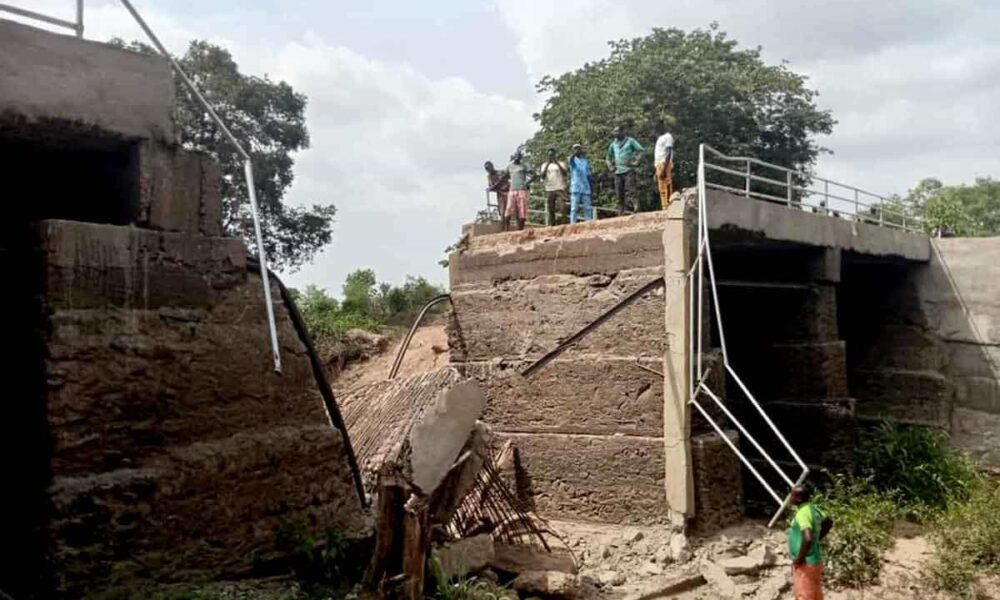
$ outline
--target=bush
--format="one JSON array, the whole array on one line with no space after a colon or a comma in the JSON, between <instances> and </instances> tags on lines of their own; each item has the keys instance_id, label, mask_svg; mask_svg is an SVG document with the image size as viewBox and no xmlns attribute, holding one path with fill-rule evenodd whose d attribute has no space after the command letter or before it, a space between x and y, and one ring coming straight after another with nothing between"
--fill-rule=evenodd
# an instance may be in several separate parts
<instances>
[{"instance_id":1,"label":"bush","mask_svg":"<svg viewBox=\"0 0 1000 600\"><path fill-rule=\"evenodd\" d=\"M898 494L898 499L908 510L911 516L919 517L944 510L953 499L960 501L968 497L969 491L979 480L980 476L974 463L950 448L946 434L940 431L925 427L906 426L885 423L863 435L857 457L859 474L877 485L878 489Z\"/></svg>"},{"instance_id":2,"label":"bush","mask_svg":"<svg viewBox=\"0 0 1000 600\"><path fill-rule=\"evenodd\" d=\"M965 501L952 503L933 525L932 538L935 548L935 558L931 572L939 588L963 597L971 597L973 580L978 572L1000 573L1000 484L985 481L973 487Z\"/></svg>"},{"instance_id":3,"label":"bush","mask_svg":"<svg viewBox=\"0 0 1000 600\"><path fill-rule=\"evenodd\" d=\"M486 579L474 577L468 578L462 578L452 582L443 571L437 560L432 559L428 564L428 569L435 585L435 591L432 597L436 600L517 600L519 596L512 590Z\"/></svg>"},{"instance_id":4,"label":"bush","mask_svg":"<svg viewBox=\"0 0 1000 600\"><path fill-rule=\"evenodd\" d=\"M350 550L348 541L337 529L328 529L320 535L313 534L305 524L299 520L282 523L276 531L275 548L290 559L292 569L297 580L307 592L326 596L343 597L352 589L355 582L360 579L360 563Z\"/></svg>"},{"instance_id":5,"label":"bush","mask_svg":"<svg viewBox=\"0 0 1000 600\"><path fill-rule=\"evenodd\" d=\"M878 491L870 481L845 477L836 478L832 486L817 498L817 502L826 514L834 519L835 525L823 543L823 548L826 567L825 576L830 583L841 586L856 587L877 581L881 568L883 552L894 544L891 532L894 522L900 515L899 505L895 494Z\"/></svg>"}]
</instances>

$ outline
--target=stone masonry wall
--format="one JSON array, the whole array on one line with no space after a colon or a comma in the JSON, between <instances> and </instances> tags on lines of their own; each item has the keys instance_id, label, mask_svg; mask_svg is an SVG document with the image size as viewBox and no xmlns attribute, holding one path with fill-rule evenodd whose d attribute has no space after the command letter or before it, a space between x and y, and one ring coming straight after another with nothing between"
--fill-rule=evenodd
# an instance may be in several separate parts
<instances>
[{"instance_id":1,"label":"stone masonry wall","mask_svg":"<svg viewBox=\"0 0 1000 600\"><path fill-rule=\"evenodd\" d=\"M451 256L453 315L449 333L453 361L482 385L488 397L485 418L503 438L512 438L520 456L521 490L544 516L611 522L654 522L664 518L663 379L633 366L636 359L661 371L665 337L662 293L652 292L609 321L532 376L523 378L519 371L622 298L663 273L661 215L644 215L630 219L474 237L465 251Z\"/></svg>"},{"instance_id":2,"label":"stone masonry wall","mask_svg":"<svg viewBox=\"0 0 1000 600\"><path fill-rule=\"evenodd\" d=\"M259 278L247 274L243 246L238 240L189 236L133 228L50 221L41 223L46 270L46 307L49 313L47 418L52 439L50 500L53 508L46 532L60 590L69 591L122 575L165 580L244 573L272 554L276 527L286 520L301 520L316 528L336 527L351 536L362 532L365 524L340 433L330 425L304 349L280 303L276 306L284 369L282 375L273 374Z\"/></svg>"}]
</instances>

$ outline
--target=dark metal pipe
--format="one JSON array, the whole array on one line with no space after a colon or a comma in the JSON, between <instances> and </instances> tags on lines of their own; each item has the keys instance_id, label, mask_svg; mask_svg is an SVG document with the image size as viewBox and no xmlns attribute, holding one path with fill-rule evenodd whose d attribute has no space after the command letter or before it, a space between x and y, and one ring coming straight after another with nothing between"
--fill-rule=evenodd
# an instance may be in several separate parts
<instances>
[{"instance_id":1,"label":"dark metal pipe","mask_svg":"<svg viewBox=\"0 0 1000 600\"><path fill-rule=\"evenodd\" d=\"M287 288L275 274L271 271L271 278L278 285L281 298L288 309L290 319L296 332L306 349L314 377L318 387L328 414L334 427L341 432L357 492L362 506L367 508L367 503L361 473L344 420L335 399L329 380L316 352L311 338L300 313ZM248 271L260 274L261 270L260 262L254 257L247 257L247 265Z\"/></svg>"},{"instance_id":2,"label":"dark metal pipe","mask_svg":"<svg viewBox=\"0 0 1000 600\"><path fill-rule=\"evenodd\" d=\"M430 300L423 308L411 326L398 352L388 377L390 380L395 378L402 363L403 358L414 334L417 328L427 312L430 308L446 299L451 300L450 294L442 294Z\"/></svg>"},{"instance_id":3,"label":"dark metal pipe","mask_svg":"<svg viewBox=\"0 0 1000 600\"><path fill-rule=\"evenodd\" d=\"M620 301L551 350L520 372L523 377L529 376L612 317L625 307L633 303L647 293L666 285L662 276L651 281Z\"/></svg>"}]
</instances>

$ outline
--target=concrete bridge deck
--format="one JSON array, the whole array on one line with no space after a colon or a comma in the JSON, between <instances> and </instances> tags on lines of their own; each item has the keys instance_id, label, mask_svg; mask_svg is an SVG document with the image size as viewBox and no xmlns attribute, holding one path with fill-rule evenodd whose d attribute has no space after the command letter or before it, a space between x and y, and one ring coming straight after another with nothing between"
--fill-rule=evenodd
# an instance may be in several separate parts
<instances>
[{"instance_id":1,"label":"concrete bridge deck","mask_svg":"<svg viewBox=\"0 0 1000 600\"><path fill-rule=\"evenodd\" d=\"M669 210L585 223L486 235L471 235L466 246L450 258L454 313L449 335L455 364L479 380L488 393L487 420L520 448L521 496L546 516L609 522L677 522L678 513L694 519L694 525L711 529L743 511L742 495L761 496L758 483L742 477L740 464L701 417L688 414L686 366L691 359L686 328L690 309L684 275L693 261L696 213L690 195L687 206L676 202ZM830 467L848 461L858 420L883 418L953 428L957 391L974 386L981 391L977 411L1000 413L1000 403L982 399L997 397L997 374L989 369L989 343L961 361L976 363L953 373L953 351L940 330L942 306L952 315L957 304L939 297L956 293L942 288L941 263L926 235L709 190L706 203L731 362L807 462ZM534 374L523 378L519 370L656 276L665 278L666 287L642 298ZM711 383L738 416L750 416L737 388L720 375ZM719 361L715 326L710 324L705 361ZM801 436L799 424L805 421L823 424ZM781 461L779 444L761 441ZM641 366L667 373L662 380Z\"/></svg>"}]
</instances>

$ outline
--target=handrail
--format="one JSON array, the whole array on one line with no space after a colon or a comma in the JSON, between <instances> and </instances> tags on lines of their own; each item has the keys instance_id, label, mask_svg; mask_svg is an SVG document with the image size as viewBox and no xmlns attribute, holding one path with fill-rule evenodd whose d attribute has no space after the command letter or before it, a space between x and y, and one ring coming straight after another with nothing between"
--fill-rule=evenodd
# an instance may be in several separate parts
<instances>
[{"instance_id":1,"label":"handrail","mask_svg":"<svg viewBox=\"0 0 1000 600\"><path fill-rule=\"evenodd\" d=\"M705 181L705 187L721 190L751 198L784 204L790 208L819 210L828 215L837 216L848 215L855 220L915 232L923 232L923 218L897 207L893 199L858 187L798 170L771 163L752 157L727 155L706 144L702 144L699 156L700 164L699 173L704 174L706 169L743 180L743 186L739 188L717 182ZM784 191L784 197L753 188L752 183L763 184ZM704 158L706 152L719 161L730 163L742 163L742 170L730 165L714 164ZM822 201L816 206L807 205L802 199L810 196L821 197ZM753 171L755 165L772 171L765 176ZM784 181L771 175L775 172L782 173ZM831 200L840 203L839 207L831 206ZM809 188L800 182L808 182ZM822 189L816 189L815 185L821 185Z\"/></svg>"},{"instance_id":2,"label":"handrail","mask_svg":"<svg viewBox=\"0 0 1000 600\"><path fill-rule=\"evenodd\" d=\"M121 0L122 5L126 8L160 54L170 62L174 71L198 102L211 118L242 159L246 184L250 203L258 256L262 266L261 273L271 348L275 372L281 373L281 361L273 303L269 278L269 272L260 219L260 213L251 156L243 147L177 61L167 50L133 5L130 0ZM58 26L75 30L77 38L82 38L84 29L84 0L76 0L76 21L72 22L6 4L0 2L0 12L6 12Z\"/></svg>"},{"instance_id":3,"label":"handrail","mask_svg":"<svg viewBox=\"0 0 1000 600\"><path fill-rule=\"evenodd\" d=\"M270 284L268 275L269 271L260 222L254 175L251 157L239 142L177 61L166 49L129 0L120 0L159 52L169 60L174 70L184 83L191 94L196 98L243 160L244 172L254 226L258 257L260 261L263 287L274 367L275 372L281 373L281 361Z\"/></svg>"},{"instance_id":4,"label":"handrail","mask_svg":"<svg viewBox=\"0 0 1000 600\"><path fill-rule=\"evenodd\" d=\"M705 157L706 149L725 159L730 159L705 144L700 144L697 176L698 210L697 252L692 265L686 276L689 292L689 322L690 350L694 355L690 361L689 403L695 407L723 439L779 506L768 526L773 526L790 502L791 489L805 481L810 469L772 420L739 376L729 361L712 255L707 214L707 187L714 187L706 181L706 168L711 168ZM710 294L725 372L737 383L740 390L801 469L801 473L794 481L777 463L707 385L707 368L703 368L702 349L705 334L703 319L706 283ZM708 396L736 426L743 435L790 488L783 499L729 438L724 433L721 427L701 404L697 398L703 393ZM793 203L791 196L791 174L806 175L800 172L744 157L736 157L732 160L743 160L747 166L745 176L745 194L749 197L753 195L750 189L751 174L750 163L757 163L785 171L789 185L787 199L790 207Z\"/></svg>"},{"instance_id":5,"label":"handrail","mask_svg":"<svg viewBox=\"0 0 1000 600\"><path fill-rule=\"evenodd\" d=\"M4 3L0 3L0 12L6 12L52 25L73 30L77 38L82 38L84 29L83 20L83 0L76 0L76 20L73 22L49 16L44 14L14 6Z\"/></svg>"}]
</instances>

